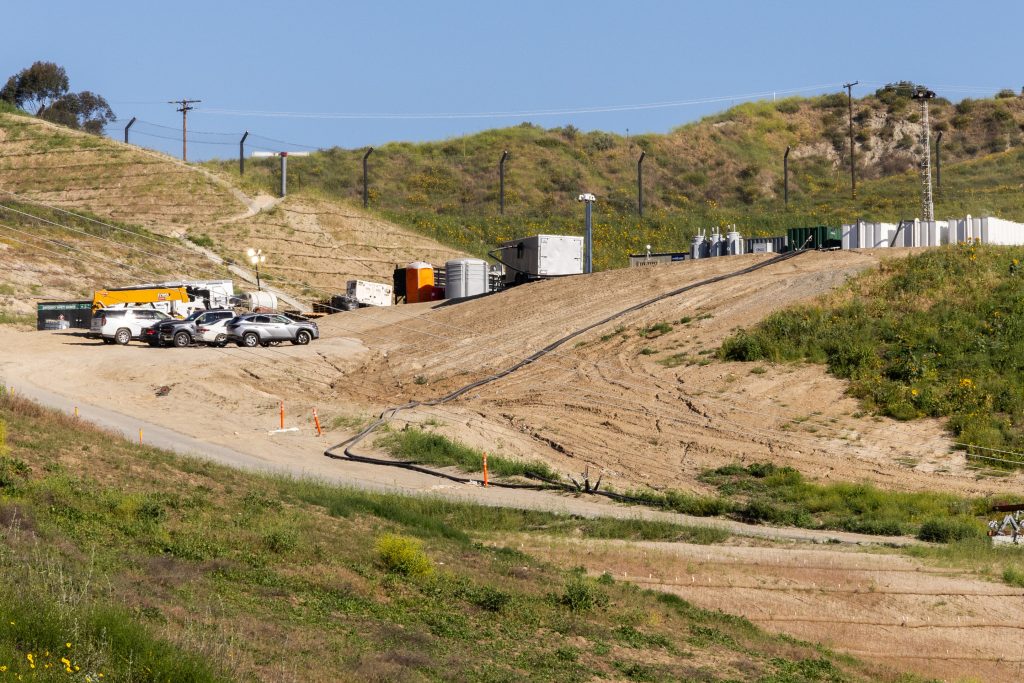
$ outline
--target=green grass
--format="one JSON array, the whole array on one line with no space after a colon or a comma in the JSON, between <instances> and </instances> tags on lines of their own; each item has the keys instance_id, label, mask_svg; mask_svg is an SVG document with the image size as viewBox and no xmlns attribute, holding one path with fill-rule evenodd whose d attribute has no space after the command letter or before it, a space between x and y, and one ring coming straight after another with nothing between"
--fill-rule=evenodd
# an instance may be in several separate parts
<instances>
[{"instance_id":1,"label":"green grass","mask_svg":"<svg viewBox=\"0 0 1024 683\"><path fill-rule=\"evenodd\" d=\"M14 312L2 309L0 309L0 325L25 326L35 326L37 321L36 316Z\"/></svg>"},{"instance_id":2,"label":"green grass","mask_svg":"<svg viewBox=\"0 0 1024 683\"><path fill-rule=\"evenodd\" d=\"M869 130L864 122L877 118L898 122L916 115L908 99L868 96L853 103L860 137L858 198L850 198L847 160L846 113L834 96L743 104L667 133L625 137L598 131L583 133L569 126L547 129L528 123L437 142L387 144L376 148L370 158L370 210L451 246L482 257L503 240L538 233L579 234L581 215L576 196L586 189L599 196L594 209L595 267L603 269L625 265L627 253L641 253L648 242L658 251L688 250L690 237L701 227L736 225L746 235L782 234L787 227L849 222L864 217L891 222L917 214L919 203L915 143L867 163L866 147L893 144L893 124ZM1018 188L1024 178L1021 151L1024 110L1020 98L974 101L967 113L942 100L933 103L931 116L934 129L950 131L943 142L942 186L935 191L936 216L997 213L1011 219L1024 219ZM297 161L288 171L292 191L361 202L361 158L364 151L334 148ZM235 161L209 162L250 190L272 191L278 184L277 169L272 160L251 163L244 178L238 176ZM804 151L824 142L838 158L834 161L821 151L790 158L790 200L788 208L782 202L782 158L787 145ZM636 215L635 162L641 150L647 151L644 217ZM505 215L498 215L497 159L507 149Z\"/></svg>"},{"instance_id":3,"label":"green grass","mask_svg":"<svg viewBox=\"0 0 1024 683\"><path fill-rule=\"evenodd\" d=\"M723 680L776 680L801 661L823 659L850 681L878 680L877 671L812 646L762 632L743 619L698 608L678 598L655 594L607 577L596 579L538 561L504 544L512 532L599 538L690 539L706 532L639 520L592 520L340 488L319 482L245 473L133 443L0 391L0 452L0 545L0 665L28 680L65 679L61 656L78 668L74 681L103 672L105 681L287 679L300 670L306 678L348 680L585 681L630 670L659 681L684 680L702 669ZM502 657L480 659L479 652L500 652ZM815 675L800 680L833 680Z\"/></svg>"},{"instance_id":4,"label":"green grass","mask_svg":"<svg viewBox=\"0 0 1024 683\"><path fill-rule=\"evenodd\" d=\"M1007 467L1024 461L1021 456L984 450L1024 451L1024 274L1019 265L1024 259L1024 248L958 245L884 263L879 271L867 273L818 302L775 313L750 330L742 331L724 342L718 355L727 360L774 362L804 360L826 364L833 375L850 380L850 392L862 400L866 410L902 420L943 416L956 441L967 444L968 458L988 467Z\"/></svg>"},{"instance_id":5,"label":"green grass","mask_svg":"<svg viewBox=\"0 0 1024 683\"><path fill-rule=\"evenodd\" d=\"M807 481L797 470L768 463L755 463L747 466L731 465L703 472L698 479L717 489L717 496L701 496L676 492L635 491L628 494L650 505L686 514L700 516L726 516L740 521L815 529L828 529L875 535L914 535L924 540L945 543L984 536L990 501L982 498L971 499L938 492L911 493L882 490L868 484L837 483L819 484Z\"/></svg>"},{"instance_id":6,"label":"green grass","mask_svg":"<svg viewBox=\"0 0 1024 683\"><path fill-rule=\"evenodd\" d=\"M419 463L444 466L453 466L467 472L482 472L483 452L439 434L415 428L406 428L396 432L389 432L376 440L376 444L386 450L394 457ZM518 476L557 480L561 477L546 464L539 462L531 462L488 454L488 469L491 476L506 477Z\"/></svg>"}]
</instances>

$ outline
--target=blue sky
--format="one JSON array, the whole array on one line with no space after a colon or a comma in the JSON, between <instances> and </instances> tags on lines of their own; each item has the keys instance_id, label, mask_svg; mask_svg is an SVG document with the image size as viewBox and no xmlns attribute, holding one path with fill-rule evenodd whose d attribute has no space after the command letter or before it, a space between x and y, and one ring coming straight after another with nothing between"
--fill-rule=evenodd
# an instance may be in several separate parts
<instances>
[{"instance_id":1,"label":"blue sky","mask_svg":"<svg viewBox=\"0 0 1024 683\"><path fill-rule=\"evenodd\" d=\"M211 131L190 136L190 159L235 155L241 131L300 145L358 147L398 140L434 140L528 120L547 127L565 125L619 132L661 132L729 106L749 94L809 88L804 95L837 90L845 80L861 80L853 92L863 94L886 82L910 78L953 100L1024 86L1022 32L1024 3L995 0L983 3L894 1L880 2L631 1L399 2L388 0L349 2L178 1L171 3L58 0L46 3L19 2L3 10L7 29L0 45L0 76L5 77L40 59L65 65L74 90L89 89L106 96L120 118L139 117L133 141L180 155L180 116L166 100L185 97L203 100L188 120L191 131ZM725 101L620 111L577 111L612 106L721 98ZM532 112L494 117L417 118L421 115ZM255 115L260 111L336 115L326 118ZM338 114L389 114L408 118L340 118ZM252 137L253 146L301 148Z\"/></svg>"}]
</instances>

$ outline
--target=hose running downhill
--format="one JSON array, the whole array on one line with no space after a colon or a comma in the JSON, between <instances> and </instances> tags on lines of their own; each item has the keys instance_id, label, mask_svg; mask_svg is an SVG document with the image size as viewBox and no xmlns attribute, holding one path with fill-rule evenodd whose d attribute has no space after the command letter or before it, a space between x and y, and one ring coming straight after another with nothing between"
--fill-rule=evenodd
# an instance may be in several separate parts
<instances>
[{"instance_id":1,"label":"hose running downhill","mask_svg":"<svg viewBox=\"0 0 1024 683\"><path fill-rule=\"evenodd\" d=\"M483 485L483 480L470 477L463 477L420 465L413 461L403 461L365 456L353 452L353 448L401 412L423 406L436 406L448 403L479 387L495 382L538 360L577 337L629 314L690 291L754 272L790 259L804 253L803 249L788 252L745 268L686 285L623 309L598 321L577 329L554 341L516 363L494 374L470 383L440 397L425 401L413 401L384 410L377 419L354 436L323 451L327 457L377 465L396 467L430 475L460 483ZM537 484L508 483L489 481L491 487L557 490L598 495L625 502L645 503L642 499L588 487L585 491L582 487L533 475L528 477L537 480Z\"/></svg>"}]
</instances>

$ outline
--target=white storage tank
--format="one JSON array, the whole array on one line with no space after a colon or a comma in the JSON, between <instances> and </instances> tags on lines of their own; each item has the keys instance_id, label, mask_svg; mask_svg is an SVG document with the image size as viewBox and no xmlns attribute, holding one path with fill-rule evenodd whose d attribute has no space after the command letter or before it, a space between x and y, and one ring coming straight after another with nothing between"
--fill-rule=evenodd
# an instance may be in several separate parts
<instances>
[{"instance_id":1,"label":"white storage tank","mask_svg":"<svg viewBox=\"0 0 1024 683\"><path fill-rule=\"evenodd\" d=\"M723 248L724 244L720 233L716 231L710 235L709 256L711 257L717 257L723 254Z\"/></svg>"},{"instance_id":2,"label":"white storage tank","mask_svg":"<svg viewBox=\"0 0 1024 683\"><path fill-rule=\"evenodd\" d=\"M446 299L459 299L484 294L489 291L488 263L480 259L464 258L447 261L445 265L446 271Z\"/></svg>"},{"instance_id":3,"label":"white storage tank","mask_svg":"<svg viewBox=\"0 0 1024 683\"><path fill-rule=\"evenodd\" d=\"M740 255L744 253L744 245L742 236L738 231L734 230L727 233L726 237L727 251L728 255Z\"/></svg>"},{"instance_id":4,"label":"white storage tank","mask_svg":"<svg viewBox=\"0 0 1024 683\"><path fill-rule=\"evenodd\" d=\"M248 301L248 307L250 311L268 312L277 310L277 298L274 293L267 291L258 291L256 292L249 292L245 295Z\"/></svg>"},{"instance_id":5,"label":"white storage tank","mask_svg":"<svg viewBox=\"0 0 1024 683\"><path fill-rule=\"evenodd\" d=\"M691 245L691 259L699 259L707 256L706 249L706 240L703 231L694 236Z\"/></svg>"}]
</instances>

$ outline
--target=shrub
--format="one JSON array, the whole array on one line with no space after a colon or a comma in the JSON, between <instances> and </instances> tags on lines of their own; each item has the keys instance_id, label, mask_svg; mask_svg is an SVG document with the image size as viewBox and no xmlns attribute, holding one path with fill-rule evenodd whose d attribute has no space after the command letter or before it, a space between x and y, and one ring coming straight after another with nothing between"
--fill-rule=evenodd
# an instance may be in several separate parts
<instances>
[{"instance_id":1,"label":"shrub","mask_svg":"<svg viewBox=\"0 0 1024 683\"><path fill-rule=\"evenodd\" d=\"M998 99L1014 98L1017 97L1017 93L1012 89L1003 89L996 93L995 97Z\"/></svg>"},{"instance_id":2,"label":"shrub","mask_svg":"<svg viewBox=\"0 0 1024 683\"><path fill-rule=\"evenodd\" d=\"M575 576L566 583L563 594L559 597L558 602L573 611L580 612L607 605L608 601L607 595L592 581L583 576Z\"/></svg>"},{"instance_id":3,"label":"shrub","mask_svg":"<svg viewBox=\"0 0 1024 683\"><path fill-rule=\"evenodd\" d=\"M983 533L975 521L966 518L948 518L936 517L928 520L922 525L917 537L923 541L946 543L978 537Z\"/></svg>"},{"instance_id":4,"label":"shrub","mask_svg":"<svg viewBox=\"0 0 1024 683\"><path fill-rule=\"evenodd\" d=\"M433 571L432 563L422 548L422 543L416 539L396 534L384 534L376 541L376 549L379 559L388 571L406 576L416 577L429 576Z\"/></svg>"},{"instance_id":5,"label":"shrub","mask_svg":"<svg viewBox=\"0 0 1024 683\"><path fill-rule=\"evenodd\" d=\"M792 114L798 112L800 109L800 103L795 97L778 101L775 106L777 111L784 114Z\"/></svg>"}]
</instances>

